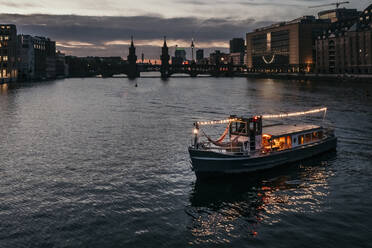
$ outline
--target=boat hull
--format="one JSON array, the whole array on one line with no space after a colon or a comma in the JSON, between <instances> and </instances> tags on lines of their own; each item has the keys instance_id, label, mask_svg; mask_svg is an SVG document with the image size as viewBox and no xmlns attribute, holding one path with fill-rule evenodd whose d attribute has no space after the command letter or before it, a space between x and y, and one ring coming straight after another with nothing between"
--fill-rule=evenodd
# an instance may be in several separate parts
<instances>
[{"instance_id":1,"label":"boat hull","mask_svg":"<svg viewBox=\"0 0 372 248\"><path fill-rule=\"evenodd\" d=\"M336 149L337 143L337 138L333 136L318 142L304 145L294 148L255 157L251 157L247 155L229 155L215 152L199 150L189 147L189 152L193 170L198 178L221 175L247 173L272 168L281 165L294 162L313 157L319 154Z\"/></svg>"}]
</instances>

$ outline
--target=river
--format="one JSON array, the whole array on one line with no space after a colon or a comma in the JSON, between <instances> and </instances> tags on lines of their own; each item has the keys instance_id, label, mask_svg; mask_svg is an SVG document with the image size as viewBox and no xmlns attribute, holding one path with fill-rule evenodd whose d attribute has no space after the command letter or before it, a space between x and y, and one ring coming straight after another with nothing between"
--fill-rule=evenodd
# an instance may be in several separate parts
<instances>
[{"instance_id":1,"label":"river","mask_svg":"<svg viewBox=\"0 0 372 248\"><path fill-rule=\"evenodd\" d=\"M32 83L15 87L0 86L0 221L0 247L221 247L370 247L372 240L372 84L361 83L231 78L185 78L162 80L158 78L142 78L132 81L122 78L97 78L69 79ZM225 118L231 114L246 115L261 113L293 112L311 109L320 106L328 106L327 122L334 126L338 141L337 151L310 160L247 176L238 180L198 181L190 168L187 147L190 143L193 121Z\"/></svg>"}]
</instances>

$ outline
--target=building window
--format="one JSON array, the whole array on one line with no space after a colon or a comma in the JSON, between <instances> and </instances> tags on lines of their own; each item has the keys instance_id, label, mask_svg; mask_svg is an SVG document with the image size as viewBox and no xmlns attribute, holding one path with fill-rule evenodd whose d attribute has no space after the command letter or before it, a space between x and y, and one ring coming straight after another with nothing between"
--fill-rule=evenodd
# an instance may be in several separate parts
<instances>
[{"instance_id":1,"label":"building window","mask_svg":"<svg viewBox=\"0 0 372 248\"><path fill-rule=\"evenodd\" d=\"M269 33L271 32L267 33L267 51L271 51L271 33Z\"/></svg>"}]
</instances>

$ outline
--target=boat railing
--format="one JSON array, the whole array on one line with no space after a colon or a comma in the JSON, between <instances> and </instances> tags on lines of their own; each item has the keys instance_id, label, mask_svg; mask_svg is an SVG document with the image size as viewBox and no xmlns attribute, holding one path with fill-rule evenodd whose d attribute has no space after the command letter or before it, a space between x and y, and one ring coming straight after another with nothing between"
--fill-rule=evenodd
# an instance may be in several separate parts
<instances>
[{"instance_id":1,"label":"boat railing","mask_svg":"<svg viewBox=\"0 0 372 248\"><path fill-rule=\"evenodd\" d=\"M221 147L213 145L211 142L201 142L199 143L197 148L203 150L207 150L221 153L228 154L237 154L239 153L244 154L248 153L240 146L229 146Z\"/></svg>"}]
</instances>

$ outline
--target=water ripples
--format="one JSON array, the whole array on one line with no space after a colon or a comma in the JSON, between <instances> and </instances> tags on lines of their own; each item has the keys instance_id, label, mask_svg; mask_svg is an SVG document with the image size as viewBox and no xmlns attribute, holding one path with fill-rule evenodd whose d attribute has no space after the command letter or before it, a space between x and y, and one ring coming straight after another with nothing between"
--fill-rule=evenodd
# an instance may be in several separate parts
<instances>
[{"instance_id":1,"label":"water ripples","mask_svg":"<svg viewBox=\"0 0 372 248\"><path fill-rule=\"evenodd\" d=\"M180 247L197 246L275 247L302 246L312 239L312 245L321 247L350 246L367 246L372 241L369 234L371 219L369 215L371 203L370 180L372 169L370 165L371 149L371 104L364 92L372 92L371 85L361 84L357 87L352 83L312 82L233 78L176 78L165 82L152 78L144 78L136 83L122 79L69 79L0 91L0 137L4 142L0 143L1 174L0 191L0 247ZM234 114L270 113L308 109L325 104L330 110L327 114L328 121L335 127L339 141L337 153L324 155L315 159L244 177L215 181L197 181L191 170L187 150L193 121L219 118Z\"/></svg>"}]
</instances>

